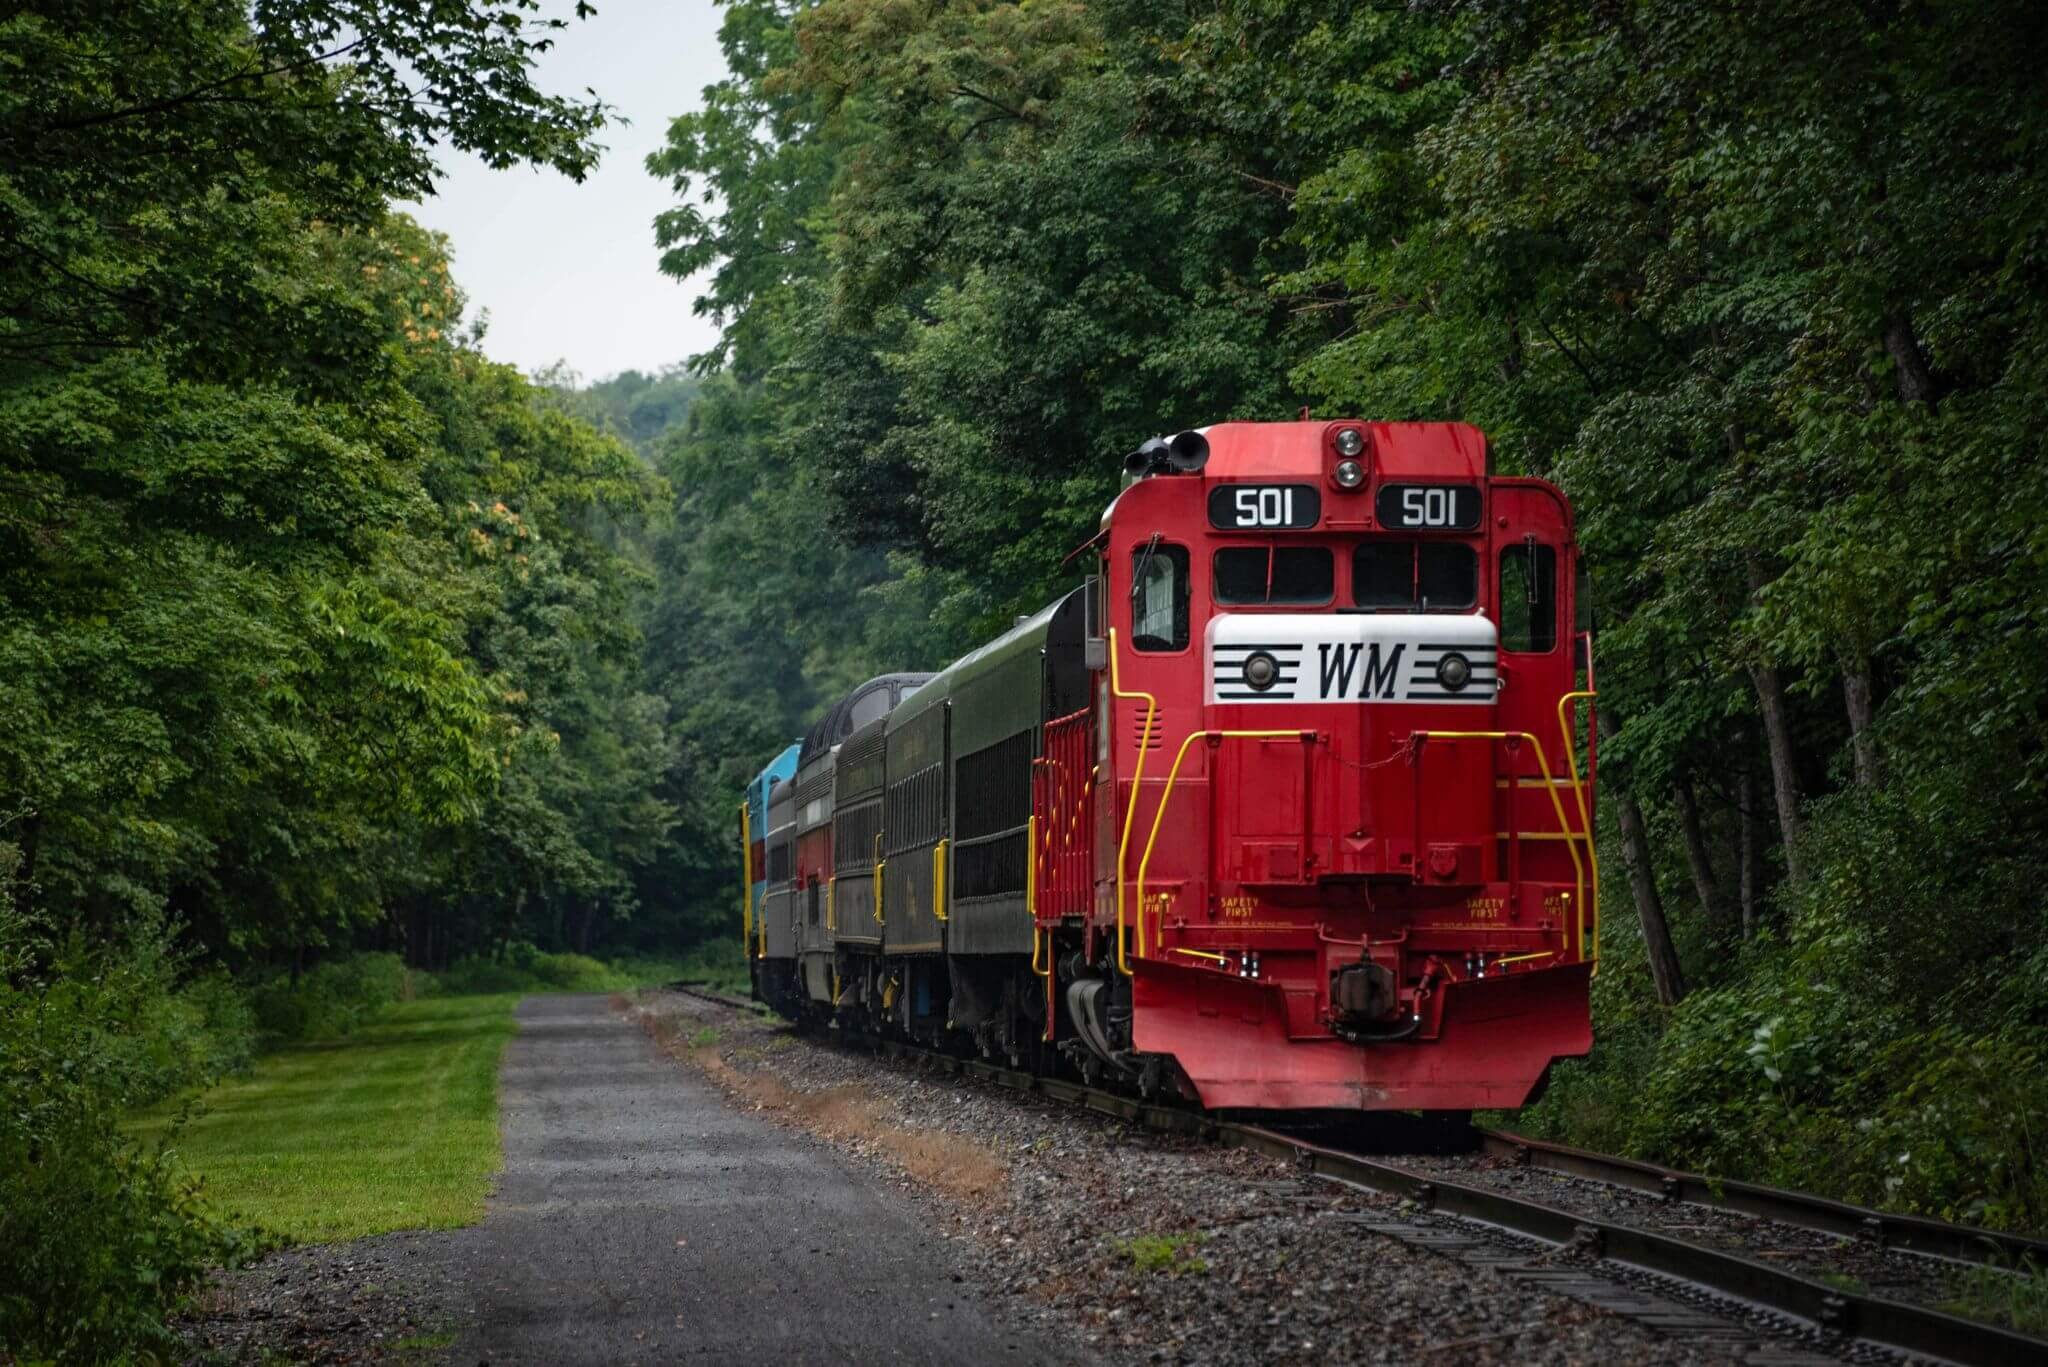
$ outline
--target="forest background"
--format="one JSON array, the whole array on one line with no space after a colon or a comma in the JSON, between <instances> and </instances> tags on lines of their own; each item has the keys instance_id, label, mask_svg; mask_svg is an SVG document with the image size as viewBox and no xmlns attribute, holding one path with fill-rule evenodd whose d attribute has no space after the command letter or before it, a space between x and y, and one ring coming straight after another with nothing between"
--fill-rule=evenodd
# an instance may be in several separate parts
<instances>
[{"instance_id":1,"label":"forest background","mask_svg":"<svg viewBox=\"0 0 2048 1367\"><path fill-rule=\"evenodd\" d=\"M167 1176L145 1211L93 1175L145 1157L104 1152L68 1177L41 1161L57 1133L235 1064L215 1043L256 992L384 951L427 969L561 952L675 954L734 930L738 787L835 693L875 671L936 666L1057 592L1138 440L1194 424L1316 413L1477 423L1506 470L1560 482L1595 565L1607 916L1592 1060L1564 1068L1524 1124L1592 1146L2010 1227L2048 1227L2048 1036L2048 473L2036 432L2048 395L2048 38L2022 3L1754 4L1069 0L731 0L721 35L730 72L650 162L677 200L654 228L672 275L700 278L723 339L688 370L588 384L488 362L439 241L390 207L430 190L438 142L580 176L598 154L604 108L540 95L527 80L535 43L567 40L514 0L456 6L154 0L142 5L33 4L0 30L0 1041L9 1053L0 1181L43 1181L46 1210L196 1230ZM218 1232L178 1244L192 1265L222 1254Z\"/></svg>"}]
</instances>

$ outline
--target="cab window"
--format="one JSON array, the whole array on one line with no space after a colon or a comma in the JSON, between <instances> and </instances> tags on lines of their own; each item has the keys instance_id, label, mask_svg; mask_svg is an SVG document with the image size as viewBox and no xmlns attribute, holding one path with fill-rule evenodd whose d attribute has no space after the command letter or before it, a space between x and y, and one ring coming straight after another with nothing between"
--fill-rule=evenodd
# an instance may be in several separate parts
<instances>
[{"instance_id":1,"label":"cab window","mask_svg":"<svg viewBox=\"0 0 2048 1367\"><path fill-rule=\"evenodd\" d=\"M1159 652L1186 649L1189 638L1189 558L1186 548L1154 541L1135 548L1132 555L1133 578L1132 599L1132 647L1138 651Z\"/></svg>"},{"instance_id":2,"label":"cab window","mask_svg":"<svg viewBox=\"0 0 2048 1367\"><path fill-rule=\"evenodd\" d=\"M1503 650L1526 653L1544 653L1554 648L1557 640L1557 597L1556 554L1553 547L1529 541L1503 549L1500 559L1499 621L1500 643Z\"/></svg>"},{"instance_id":3,"label":"cab window","mask_svg":"<svg viewBox=\"0 0 2048 1367\"><path fill-rule=\"evenodd\" d=\"M1215 597L1219 604L1319 605L1329 603L1334 595L1334 560L1328 548L1307 546L1236 547L1217 550L1213 562Z\"/></svg>"},{"instance_id":4,"label":"cab window","mask_svg":"<svg viewBox=\"0 0 2048 1367\"><path fill-rule=\"evenodd\" d=\"M1353 602L1360 608L1390 611L1460 611L1472 609L1477 600L1478 556L1471 547L1449 542L1404 542L1376 541L1358 545L1353 557Z\"/></svg>"}]
</instances>

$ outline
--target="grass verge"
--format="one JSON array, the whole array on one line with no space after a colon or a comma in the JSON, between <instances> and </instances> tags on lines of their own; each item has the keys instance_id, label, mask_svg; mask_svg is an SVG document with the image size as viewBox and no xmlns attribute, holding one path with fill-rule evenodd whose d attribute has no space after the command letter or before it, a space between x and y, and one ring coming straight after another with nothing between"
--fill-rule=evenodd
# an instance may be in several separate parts
<instances>
[{"instance_id":1,"label":"grass verge","mask_svg":"<svg viewBox=\"0 0 2048 1367\"><path fill-rule=\"evenodd\" d=\"M429 998L397 1004L345 1040L294 1045L262 1058L243 1076L223 1083L199 1098L204 1109L180 1131L174 1143L181 1166L203 1177L209 1203L295 1242L325 1242L403 1229L456 1227L476 1220L502 1156L498 1126L497 1075L500 1053L515 1031L512 1013L518 995ZM179 1108L169 1103L139 1117L134 1128L143 1136L166 1127Z\"/></svg>"}]
</instances>

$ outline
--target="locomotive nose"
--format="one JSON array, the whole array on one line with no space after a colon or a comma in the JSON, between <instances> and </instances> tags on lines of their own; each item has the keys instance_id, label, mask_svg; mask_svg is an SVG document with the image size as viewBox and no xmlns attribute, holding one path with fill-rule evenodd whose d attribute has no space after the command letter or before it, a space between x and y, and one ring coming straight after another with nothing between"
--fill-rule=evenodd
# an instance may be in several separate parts
<instances>
[{"instance_id":1,"label":"locomotive nose","mask_svg":"<svg viewBox=\"0 0 2048 1367\"><path fill-rule=\"evenodd\" d=\"M1498 688L1498 643L1493 623L1478 615L1260 614L1222 614L1211 620L1208 643L1210 704L1257 704L1426 703L1484 706L1491 703Z\"/></svg>"},{"instance_id":2,"label":"locomotive nose","mask_svg":"<svg viewBox=\"0 0 2048 1367\"><path fill-rule=\"evenodd\" d=\"M1208 728L1225 733L1299 732L1315 737L1304 749L1264 741L1220 748L1213 761L1215 839L1246 882L1263 887L1394 877L1445 888L1475 883L1486 875L1494 828L1496 764L1489 741L1452 737L1491 731L1498 688L1498 645L1493 623L1476 614L1238 613L1214 617L1209 628ZM1424 731L1436 737L1423 751L1413 738Z\"/></svg>"}]
</instances>

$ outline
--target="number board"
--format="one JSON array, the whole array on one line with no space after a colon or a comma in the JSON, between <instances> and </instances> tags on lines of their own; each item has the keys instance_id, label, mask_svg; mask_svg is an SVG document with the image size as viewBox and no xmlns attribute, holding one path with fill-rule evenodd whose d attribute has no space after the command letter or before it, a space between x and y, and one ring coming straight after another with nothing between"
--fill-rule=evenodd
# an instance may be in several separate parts
<instances>
[{"instance_id":1,"label":"number board","mask_svg":"<svg viewBox=\"0 0 2048 1367\"><path fill-rule=\"evenodd\" d=\"M1481 523L1481 496L1478 487L1469 485L1434 485L1388 484L1380 486L1376 498L1376 517L1382 527L1399 530L1471 531Z\"/></svg>"},{"instance_id":2,"label":"number board","mask_svg":"<svg viewBox=\"0 0 2048 1367\"><path fill-rule=\"evenodd\" d=\"M1210 493L1208 500L1209 516L1213 527L1224 530L1302 529L1315 526L1320 521L1320 494L1316 486L1305 484L1255 485L1236 484L1216 487Z\"/></svg>"}]
</instances>

